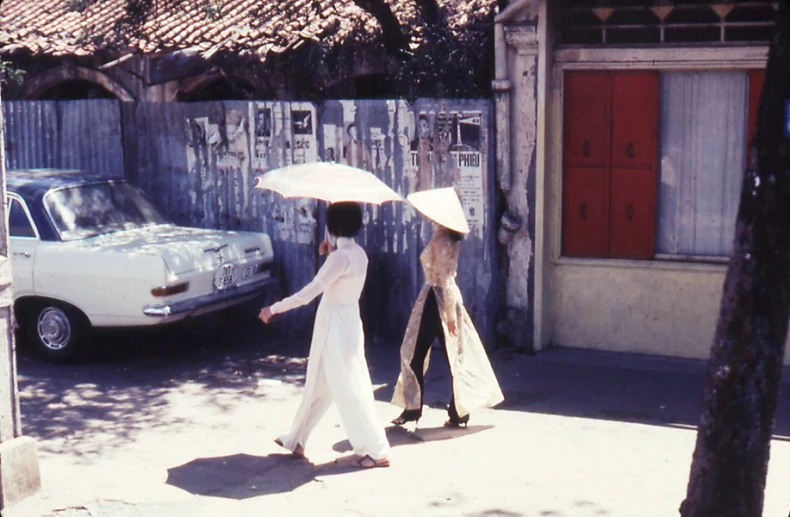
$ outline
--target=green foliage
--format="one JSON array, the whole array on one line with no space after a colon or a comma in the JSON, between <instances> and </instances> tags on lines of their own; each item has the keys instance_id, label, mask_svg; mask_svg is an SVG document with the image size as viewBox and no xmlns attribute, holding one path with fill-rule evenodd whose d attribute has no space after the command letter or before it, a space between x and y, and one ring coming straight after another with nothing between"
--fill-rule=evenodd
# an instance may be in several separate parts
<instances>
[{"instance_id":1,"label":"green foliage","mask_svg":"<svg viewBox=\"0 0 790 517\"><path fill-rule=\"evenodd\" d=\"M19 86L24 82L26 75L25 70L15 67L12 62L0 60L0 81L4 85L14 85Z\"/></svg>"},{"instance_id":2,"label":"green foliage","mask_svg":"<svg viewBox=\"0 0 790 517\"><path fill-rule=\"evenodd\" d=\"M218 20L222 17L224 9L224 4L223 0L203 0L202 4L202 8L205 13L207 18L213 20Z\"/></svg>"},{"instance_id":3,"label":"green foliage","mask_svg":"<svg viewBox=\"0 0 790 517\"><path fill-rule=\"evenodd\" d=\"M153 15L157 8L171 11L171 13L178 13L177 8L184 2L189 0L125 0L125 8L124 15L118 22L119 28L127 32L131 36L139 35L142 28L151 16ZM226 0L196 0L207 18L215 21L221 19L225 12L225 6ZM80 2L90 2L96 0L70 0ZM184 15L181 12L179 16Z\"/></svg>"},{"instance_id":4,"label":"green foliage","mask_svg":"<svg viewBox=\"0 0 790 517\"><path fill-rule=\"evenodd\" d=\"M453 33L445 23L423 28L423 44L415 50L412 58L404 61L396 74L396 89L407 97L427 96L440 97L480 97L488 95L493 72L493 44L491 40L493 32L493 19L481 30L469 29L459 33Z\"/></svg>"},{"instance_id":5,"label":"green foliage","mask_svg":"<svg viewBox=\"0 0 790 517\"><path fill-rule=\"evenodd\" d=\"M84 12L89 6L97 0L67 0L66 5L67 9L71 11L78 12Z\"/></svg>"},{"instance_id":6,"label":"green foliage","mask_svg":"<svg viewBox=\"0 0 790 517\"><path fill-rule=\"evenodd\" d=\"M493 12L489 17L455 33L443 22L429 26L423 24L419 25L421 43L419 47L411 49L408 55L395 56L388 54L386 66L381 68L389 71L392 87L391 96L413 100L418 97L438 97L465 98L486 97L490 95L490 84L493 77ZM348 40L341 46L331 46L321 42L315 42L302 52L286 57L286 65L290 73L299 78L307 97L321 98L327 89L334 95L348 96L353 94L353 83L358 55L363 52L387 55L381 40ZM341 85L340 93L331 85ZM342 91L344 83L350 90ZM408 29L414 31L416 26Z\"/></svg>"}]
</instances>

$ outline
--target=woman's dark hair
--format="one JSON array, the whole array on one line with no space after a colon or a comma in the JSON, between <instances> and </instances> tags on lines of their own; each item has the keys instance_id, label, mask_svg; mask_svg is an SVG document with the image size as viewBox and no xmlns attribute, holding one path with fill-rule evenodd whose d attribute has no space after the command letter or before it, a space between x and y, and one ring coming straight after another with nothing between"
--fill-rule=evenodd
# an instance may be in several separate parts
<instances>
[{"instance_id":1,"label":"woman's dark hair","mask_svg":"<svg viewBox=\"0 0 790 517\"><path fill-rule=\"evenodd\" d=\"M362 227L362 210L359 204L352 202L339 202L330 204L327 210L327 228L332 235L339 237L355 237Z\"/></svg>"},{"instance_id":2,"label":"woman's dark hair","mask_svg":"<svg viewBox=\"0 0 790 517\"><path fill-rule=\"evenodd\" d=\"M448 228L448 233L452 241L457 242L461 241L462 240L464 236L462 233L449 229Z\"/></svg>"}]
</instances>

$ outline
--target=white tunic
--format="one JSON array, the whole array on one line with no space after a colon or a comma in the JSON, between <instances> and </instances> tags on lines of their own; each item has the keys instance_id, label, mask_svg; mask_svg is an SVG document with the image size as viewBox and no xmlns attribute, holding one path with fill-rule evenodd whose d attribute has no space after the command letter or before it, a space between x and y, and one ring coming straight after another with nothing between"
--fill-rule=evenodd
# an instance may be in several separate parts
<instances>
[{"instance_id":1,"label":"white tunic","mask_svg":"<svg viewBox=\"0 0 790 517\"><path fill-rule=\"evenodd\" d=\"M389 458L389 445L383 426L379 421L374 405L373 389L364 352L364 334L359 308L359 300L366 278L368 260L364 250L351 239L339 238L337 249L329 255L314 279L299 292L271 306L272 313L277 314L305 305L323 293L316 313L303 397L290 431L279 438L286 448L294 450L299 443L302 447L332 402L336 403L341 420L355 454L362 456L368 455L377 460Z\"/></svg>"}]
</instances>

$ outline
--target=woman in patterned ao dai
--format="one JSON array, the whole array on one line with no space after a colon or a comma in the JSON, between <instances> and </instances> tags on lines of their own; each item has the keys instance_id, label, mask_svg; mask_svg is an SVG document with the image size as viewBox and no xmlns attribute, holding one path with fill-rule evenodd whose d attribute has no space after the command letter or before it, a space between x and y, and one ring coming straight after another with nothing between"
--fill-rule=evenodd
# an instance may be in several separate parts
<instances>
[{"instance_id":1,"label":"woman in patterned ao dai","mask_svg":"<svg viewBox=\"0 0 790 517\"><path fill-rule=\"evenodd\" d=\"M274 315L305 305L323 293L316 313L308 364L303 398L290 430L275 441L298 456L303 456L306 442L320 420L334 401L357 459L353 465L364 468L389 466L389 443L374 406L373 389L364 352L364 335L359 306L359 299L365 282L368 262L365 252L353 239L363 224L361 209L356 203L332 203L327 210L327 226L330 234L337 236L337 249L331 252L313 280L296 294L261 310L260 318L265 324Z\"/></svg>"},{"instance_id":2,"label":"woman in patterned ao dai","mask_svg":"<svg viewBox=\"0 0 790 517\"><path fill-rule=\"evenodd\" d=\"M444 188L409 194L408 199L416 209L434 222L435 230L432 238L420 257L426 281L414 304L401 347L401 369L391 402L405 409L393 422L397 425L419 420L422 414L424 379L429 363L429 352L434 339L438 339L451 372L451 398L448 408L449 419L445 425L457 427L468 422L470 412L477 408L494 406L504 399L483 345L465 308L461 294L455 280L462 234L470 231L459 199L453 188Z\"/></svg>"}]
</instances>

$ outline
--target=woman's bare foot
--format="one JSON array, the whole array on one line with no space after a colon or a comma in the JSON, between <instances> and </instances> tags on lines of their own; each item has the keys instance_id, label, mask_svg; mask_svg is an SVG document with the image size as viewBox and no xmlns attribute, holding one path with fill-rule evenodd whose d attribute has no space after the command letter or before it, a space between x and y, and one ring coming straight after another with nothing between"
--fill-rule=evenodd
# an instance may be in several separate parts
<instances>
[{"instance_id":1,"label":"woman's bare foot","mask_svg":"<svg viewBox=\"0 0 790 517\"><path fill-rule=\"evenodd\" d=\"M295 448L291 451L292 455L300 458L304 458L305 456L304 448L301 444L297 444ZM286 448L282 442L279 438L278 438L274 440L274 442L281 447Z\"/></svg>"},{"instance_id":2,"label":"woman's bare foot","mask_svg":"<svg viewBox=\"0 0 790 517\"><path fill-rule=\"evenodd\" d=\"M389 459L385 458L377 460L368 455L362 457L351 462L354 467L365 469L381 467L389 467L390 463Z\"/></svg>"}]
</instances>

